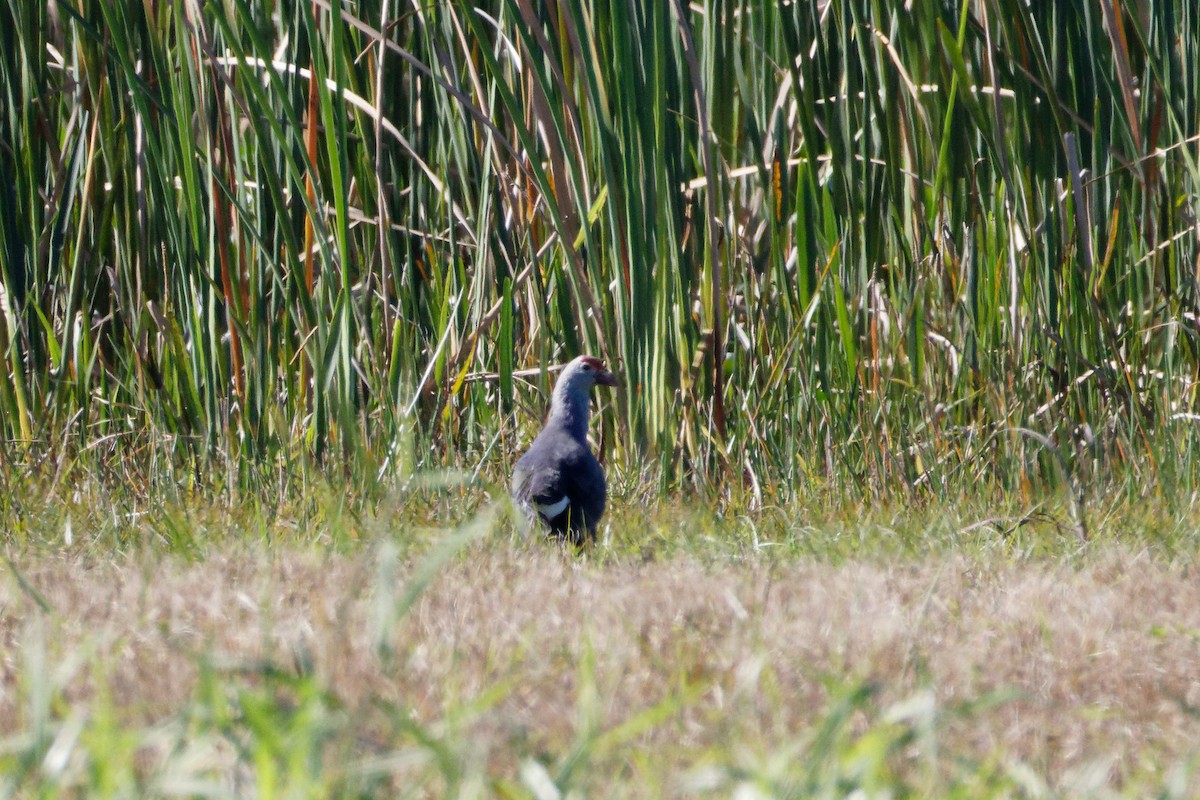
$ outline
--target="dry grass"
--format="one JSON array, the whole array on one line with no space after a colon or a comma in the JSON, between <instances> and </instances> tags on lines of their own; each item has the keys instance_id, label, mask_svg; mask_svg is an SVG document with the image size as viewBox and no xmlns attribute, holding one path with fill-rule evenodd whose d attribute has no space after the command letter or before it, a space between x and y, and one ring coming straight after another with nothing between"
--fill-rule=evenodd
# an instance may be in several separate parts
<instances>
[{"instance_id":1,"label":"dry grass","mask_svg":"<svg viewBox=\"0 0 1200 800\"><path fill-rule=\"evenodd\" d=\"M600 564L566 558L544 547L476 546L435 579L406 619L393 626L387 650L373 632L381 598L404 589L379 578L376 554L334 555L307 550L228 551L199 562L29 557L15 567L54 609L46 615L7 569L0 580L0 731L27 729L25 653L43 643L51 664L76 664L58 675L62 716L93 703L101 686L125 725L151 725L190 703L207 652L235 685L255 686L263 664L310 672L353 723L354 740L341 746L353 759L388 753L404 745L378 709L407 708L414 722L450 734L492 775L515 775L520 757L559 758L592 722L597 726L591 782L624 784L628 793L678 792L698 765L760 763L809 736L840 690L867 681L880 691L854 712L850 730L864 731L877 721L877 711L929 688L945 711L1001 689L1014 692L1007 701L940 718L938 770L962 756L977 764L1026 765L1056 789L1086 792L1089 780L1117 787L1195 758L1200 737L1200 588L1195 567L1178 567L1114 548L1082 567L947 558L899 565L745 562L706 566L690 561ZM658 704L638 731L618 727Z\"/></svg>"}]
</instances>

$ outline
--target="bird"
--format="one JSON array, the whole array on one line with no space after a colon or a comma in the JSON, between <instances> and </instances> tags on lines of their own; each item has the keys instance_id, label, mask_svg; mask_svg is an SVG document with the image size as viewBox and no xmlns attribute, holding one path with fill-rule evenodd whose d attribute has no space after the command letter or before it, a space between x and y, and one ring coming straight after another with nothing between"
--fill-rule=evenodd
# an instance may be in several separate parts
<instances>
[{"instance_id":1,"label":"bird","mask_svg":"<svg viewBox=\"0 0 1200 800\"><path fill-rule=\"evenodd\" d=\"M594 539L596 528L606 508L607 492L604 471L587 442L591 389L596 385L620 387L619 379L597 357L582 355L571 361L561 373L553 391L549 415L543 429L514 467L511 482L511 494L516 504L530 521L539 523L553 537L580 546L588 539Z\"/></svg>"}]
</instances>

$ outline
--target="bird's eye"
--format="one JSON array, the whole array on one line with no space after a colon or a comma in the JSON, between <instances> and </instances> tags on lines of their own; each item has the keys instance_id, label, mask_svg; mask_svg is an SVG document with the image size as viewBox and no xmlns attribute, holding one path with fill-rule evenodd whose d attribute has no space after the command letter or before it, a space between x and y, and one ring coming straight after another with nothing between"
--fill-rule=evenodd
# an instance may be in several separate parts
<instances>
[{"instance_id":1,"label":"bird's eye","mask_svg":"<svg viewBox=\"0 0 1200 800\"><path fill-rule=\"evenodd\" d=\"M591 371L592 367L591 368L590 364L585 363L584 365L583 363L583 370L586 371Z\"/></svg>"}]
</instances>

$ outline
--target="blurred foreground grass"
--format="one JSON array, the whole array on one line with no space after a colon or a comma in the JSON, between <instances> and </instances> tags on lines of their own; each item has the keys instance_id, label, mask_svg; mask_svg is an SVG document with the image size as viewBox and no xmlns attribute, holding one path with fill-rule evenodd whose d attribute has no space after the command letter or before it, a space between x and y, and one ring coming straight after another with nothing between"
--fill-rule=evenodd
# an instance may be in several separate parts
<instances>
[{"instance_id":1,"label":"blurred foreground grass","mask_svg":"<svg viewBox=\"0 0 1200 800\"><path fill-rule=\"evenodd\" d=\"M367 508L321 483L306 498L271 507L130 496L11 495L5 519L12 530L0 579L0 797L522 797L613 796L880 797L1189 797L1197 790L1200 688L1193 668L1200 658L1200 505L1094 498L1084 539L1066 501L966 496L952 506L840 503L814 493L806 504L748 514L699 504L617 502L597 545L581 556L517 537L502 507L453 482L440 480Z\"/></svg>"}]
</instances>

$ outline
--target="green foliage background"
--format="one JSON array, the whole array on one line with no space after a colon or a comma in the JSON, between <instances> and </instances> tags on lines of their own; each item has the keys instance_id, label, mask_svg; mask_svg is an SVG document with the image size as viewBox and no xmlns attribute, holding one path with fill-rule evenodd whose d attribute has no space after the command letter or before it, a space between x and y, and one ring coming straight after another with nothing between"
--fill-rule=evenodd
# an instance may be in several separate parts
<instances>
[{"instance_id":1,"label":"green foliage background","mask_svg":"<svg viewBox=\"0 0 1200 800\"><path fill-rule=\"evenodd\" d=\"M0 431L10 464L86 455L98 463L135 456L172 481L217 462L243 483L310 459L335 459L377 475L422 464L502 462L537 419L549 366L588 350L611 360L626 377L596 434L613 463L665 486L726 484L776 498L812 478L868 492L1026 482L1117 467L1147 482L1192 474L1196 439L1200 18L1189 3L1107 0L941 2L636 2L632 0L509 0L432 2L28 2L0 3Z\"/></svg>"}]
</instances>

